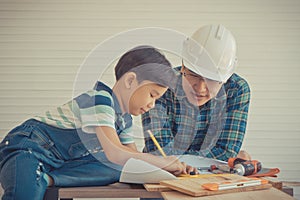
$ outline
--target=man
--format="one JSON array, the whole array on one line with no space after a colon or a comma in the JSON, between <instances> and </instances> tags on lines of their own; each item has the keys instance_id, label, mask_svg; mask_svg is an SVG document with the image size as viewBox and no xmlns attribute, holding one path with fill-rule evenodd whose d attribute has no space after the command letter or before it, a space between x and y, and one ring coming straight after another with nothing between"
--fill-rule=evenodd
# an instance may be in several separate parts
<instances>
[{"instance_id":1,"label":"man","mask_svg":"<svg viewBox=\"0 0 300 200\"><path fill-rule=\"evenodd\" d=\"M184 42L182 57L183 57L182 66L176 68L179 75L176 91L168 90L161 98L157 100L155 108L142 115L142 120L145 138L145 145L144 152L150 152L154 154L159 154L156 147L153 142L147 134L147 130L151 130L159 143L168 155L175 154L192 154L227 161L228 158L237 156L240 150L245 135L250 97L250 89L246 81L241 77L234 73L236 62L236 42L231 32L221 25L208 25L200 28L189 38ZM241 152L247 156L238 156L248 159L250 159L246 152Z\"/></svg>"}]
</instances>

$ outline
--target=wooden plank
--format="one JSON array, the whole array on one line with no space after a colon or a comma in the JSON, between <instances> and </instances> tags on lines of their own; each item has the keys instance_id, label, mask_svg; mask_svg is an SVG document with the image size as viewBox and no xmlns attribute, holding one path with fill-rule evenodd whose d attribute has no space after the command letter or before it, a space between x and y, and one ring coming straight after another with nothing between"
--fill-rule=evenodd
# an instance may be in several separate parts
<instances>
[{"instance_id":1,"label":"wooden plank","mask_svg":"<svg viewBox=\"0 0 300 200\"><path fill-rule=\"evenodd\" d=\"M292 187L292 186L299 187L300 186L300 182L298 181L283 181L282 184L283 182L283 186L287 186Z\"/></svg>"},{"instance_id":2,"label":"wooden plank","mask_svg":"<svg viewBox=\"0 0 300 200\"><path fill-rule=\"evenodd\" d=\"M252 199L259 200L267 200L265 199L274 200L296 200L293 197L275 188L269 188L271 189L264 190L252 191L248 191L236 193L221 194L217 195L199 197L195 197L189 196L179 192L173 191L166 192L162 192L162 195L165 200L254 200Z\"/></svg>"},{"instance_id":3,"label":"wooden plank","mask_svg":"<svg viewBox=\"0 0 300 200\"><path fill-rule=\"evenodd\" d=\"M145 189L150 192L154 192L157 191L161 192L164 191L168 191L173 190L169 188L169 187L158 184L144 184Z\"/></svg>"},{"instance_id":4,"label":"wooden plank","mask_svg":"<svg viewBox=\"0 0 300 200\"><path fill-rule=\"evenodd\" d=\"M281 190L283 186L283 183L279 180L277 179L279 178L271 177L264 177L264 179L269 181L269 182L273 187L278 189Z\"/></svg>"},{"instance_id":5,"label":"wooden plank","mask_svg":"<svg viewBox=\"0 0 300 200\"><path fill-rule=\"evenodd\" d=\"M210 176L199 178L193 178L177 180L171 180L161 181L160 185L164 185L170 187L170 188L181 192L192 196L206 196L218 194L232 193L237 192L249 191L265 189L271 188L273 186L270 184L265 184L254 186L245 187L230 189L224 190L210 191L205 189L201 187L202 184L207 183L212 183L217 182L217 183L230 181L247 180L252 180L249 178L233 174L226 174L223 176Z\"/></svg>"},{"instance_id":6,"label":"wooden plank","mask_svg":"<svg viewBox=\"0 0 300 200\"><path fill-rule=\"evenodd\" d=\"M148 191L160 191L160 192L164 191L168 191L173 190L167 186L166 186L159 184L154 184L146 183L148 184L144 184L145 189ZM229 176L232 174L200 174L196 176L190 176L182 177L178 177L181 179L185 179L193 177L200 177L198 178L217 176Z\"/></svg>"},{"instance_id":7,"label":"wooden plank","mask_svg":"<svg viewBox=\"0 0 300 200\"><path fill-rule=\"evenodd\" d=\"M119 197L126 198L160 198L162 197L160 193L161 192L149 192L142 186L144 185L133 184L129 184L117 183L107 186L102 186L84 187L80 187L60 188L59 191L59 198L121 198Z\"/></svg>"}]
</instances>

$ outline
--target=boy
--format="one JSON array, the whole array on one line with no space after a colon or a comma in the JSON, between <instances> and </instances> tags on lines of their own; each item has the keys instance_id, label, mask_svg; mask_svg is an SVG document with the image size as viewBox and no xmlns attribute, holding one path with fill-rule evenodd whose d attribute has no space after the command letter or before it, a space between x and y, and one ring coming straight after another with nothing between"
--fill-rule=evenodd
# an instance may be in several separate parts
<instances>
[{"instance_id":1,"label":"boy","mask_svg":"<svg viewBox=\"0 0 300 200\"><path fill-rule=\"evenodd\" d=\"M47 187L53 185L61 187L76 186L105 185L119 181L120 170L129 158L134 158L143 160L166 170L174 174L188 173L194 169L180 162L176 158L171 156L166 158L159 157L149 154L138 152L129 134L132 123L131 115L140 115L153 108L155 102L172 84L172 80L176 79L175 75L168 60L154 48L149 46L140 46L129 51L121 57L115 68L116 82L112 89L98 81L93 90L80 95L69 102L53 110L46 112L44 116L37 116L28 120L21 125L11 130L1 143L0 150L0 179L4 192L3 199L31 199L42 200Z\"/></svg>"}]
</instances>

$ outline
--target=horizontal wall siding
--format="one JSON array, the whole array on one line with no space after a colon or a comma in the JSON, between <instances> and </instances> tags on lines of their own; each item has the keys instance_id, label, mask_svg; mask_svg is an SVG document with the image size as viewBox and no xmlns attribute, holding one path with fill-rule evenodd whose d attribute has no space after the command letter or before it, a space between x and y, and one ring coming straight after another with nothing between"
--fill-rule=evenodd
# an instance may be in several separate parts
<instances>
[{"instance_id":1,"label":"horizontal wall siding","mask_svg":"<svg viewBox=\"0 0 300 200\"><path fill-rule=\"evenodd\" d=\"M209 1L201 0L183 1L175 0L157 1L145 1L133 0L129 1L65 0L42 1L34 0L0 0L0 138L4 136L11 128L28 118L69 100L72 96L72 91L77 72L84 59L95 46L111 36L134 28L149 27L158 27L174 29L188 35L202 25L210 23L222 23L232 31L236 38L238 45L238 55L239 61L237 72L248 80L251 87L252 95L247 131L243 148L251 153L253 158L258 159L267 167L277 167L281 169L280 178L286 180L300 180L300 113L300 78L300 55L300 1L296 0L213 0ZM141 129L139 118L136 118L136 128L137 132L136 139L140 150L143 146L142 134L138 133ZM113 72L109 70L102 78L112 85L114 79ZM180 63L173 63L174 67Z\"/></svg>"}]
</instances>

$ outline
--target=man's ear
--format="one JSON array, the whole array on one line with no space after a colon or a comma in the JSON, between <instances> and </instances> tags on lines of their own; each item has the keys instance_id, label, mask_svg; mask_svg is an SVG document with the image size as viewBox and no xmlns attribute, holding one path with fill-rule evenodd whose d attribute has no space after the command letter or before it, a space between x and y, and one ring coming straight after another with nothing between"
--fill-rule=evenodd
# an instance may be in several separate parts
<instances>
[{"instance_id":1,"label":"man's ear","mask_svg":"<svg viewBox=\"0 0 300 200\"><path fill-rule=\"evenodd\" d=\"M183 62L180 70L180 73L183 74L185 70L185 66L183 64Z\"/></svg>"},{"instance_id":2,"label":"man's ear","mask_svg":"<svg viewBox=\"0 0 300 200\"><path fill-rule=\"evenodd\" d=\"M185 66L183 60L182 58L182 60L181 71L179 72L183 73L184 72Z\"/></svg>"},{"instance_id":3,"label":"man's ear","mask_svg":"<svg viewBox=\"0 0 300 200\"><path fill-rule=\"evenodd\" d=\"M136 74L133 72L129 72L124 75L125 76L124 78L125 86L128 90L129 89L132 87L136 80Z\"/></svg>"}]
</instances>

